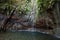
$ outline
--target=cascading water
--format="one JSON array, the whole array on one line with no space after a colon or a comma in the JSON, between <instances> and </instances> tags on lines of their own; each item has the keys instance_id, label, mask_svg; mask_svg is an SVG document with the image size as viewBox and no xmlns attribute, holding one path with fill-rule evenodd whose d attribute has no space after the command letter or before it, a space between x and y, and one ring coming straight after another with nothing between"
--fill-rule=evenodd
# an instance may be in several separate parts
<instances>
[{"instance_id":1,"label":"cascading water","mask_svg":"<svg viewBox=\"0 0 60 40\"><path fill-rule=\"evenodd\" d=\"M32 9L30 13L30 17L32 26L31 30L34 31L35 31L34 28L35 18L36 12L36 10L37 6L36 8L37 4L36 6L37 2L36 0L31 0L31 3Z\"/></svg>"},{"instance_id":2,"label":"cascading water","mask_svg":"<svg viewBox=\"0 0 60 40\"><path fill-rule=\"evenodd\" d=\"M56 35L59 39L60 37L60 31L59 33L60 29L60 24L59 26L60 20L59 22L60 18L60 14L59 11L60 11L59 7L59 3L57 2L55 5L56 10L54 11L57 13L54 14L56 21L56 29L54 30L55 34L55 37Z\"/></svg>"}]
</instances>

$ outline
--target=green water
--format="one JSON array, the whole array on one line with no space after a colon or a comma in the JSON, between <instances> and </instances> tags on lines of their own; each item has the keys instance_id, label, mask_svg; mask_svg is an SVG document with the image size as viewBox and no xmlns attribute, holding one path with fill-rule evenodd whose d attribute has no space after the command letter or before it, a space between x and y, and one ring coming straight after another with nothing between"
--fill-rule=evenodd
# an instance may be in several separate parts
<instances>
[{"instance_id":1,"label":"green water","mask_svg":"<svg viewBox=\"0 0 60 40\"><path fill-rule=\"evenodd\" d=\"M6 32L4 33L0 33L0 40L60 40L60 39L58 39L55 37L48 35L37 32Z\"/></svg>"}]
</instances>

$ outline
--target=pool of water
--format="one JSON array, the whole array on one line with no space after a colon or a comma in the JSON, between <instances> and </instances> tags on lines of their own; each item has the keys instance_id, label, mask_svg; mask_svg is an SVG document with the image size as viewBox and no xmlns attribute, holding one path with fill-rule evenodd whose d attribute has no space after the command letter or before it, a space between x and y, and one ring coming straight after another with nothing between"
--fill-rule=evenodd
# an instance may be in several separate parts
<instances>
[{"instance_id":1,"label":"pool of water","mask_svg":"<svg viewBox=\"0 0 60 40\"><path fill-rule=\"evenodd\" d=\"M60 39L57 38L53 36L41 33L37 32L31 32L23 31L21 32L8 32L0 33L0 40L60 40Z\"/></svg>"}]
</instances>

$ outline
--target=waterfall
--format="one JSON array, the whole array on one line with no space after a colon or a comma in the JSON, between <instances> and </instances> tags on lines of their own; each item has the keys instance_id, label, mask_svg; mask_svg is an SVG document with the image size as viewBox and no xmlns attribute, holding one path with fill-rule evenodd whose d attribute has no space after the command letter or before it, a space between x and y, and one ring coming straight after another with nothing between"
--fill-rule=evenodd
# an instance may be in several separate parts
<instances>
[{"instance_id":1,"label":"waterfall","mask_svg":"<svg viewBox=\"0 0 60 40\"><path fill-rule=\"evenodd\" d=\"M31 2L32 8L30 17L31 19L32 27L32 31L36 31L34 29L34 24L36 19L36 15L35 17L36 13L36 10L37 6L36 8L37 4L36 6L37 2L36 0L31 0Z\"/></svg>"},{"instance_id":2,"label":"waterfall","mask_svg":"<svg viewBox=\"0 0 60 40\"><path fill-rule=\"evenodd\" d=\"M60 20L60 12L58 11L60 11L59 7L59 3L57 2L55 6L56 10L54 11L57 13L54 14L56 21L56 27L54 31L55 32L55 36L59 38L60 38L60 31L59 33L60 29L60 24L59 26Z\"/></svg>"}]
</instances>

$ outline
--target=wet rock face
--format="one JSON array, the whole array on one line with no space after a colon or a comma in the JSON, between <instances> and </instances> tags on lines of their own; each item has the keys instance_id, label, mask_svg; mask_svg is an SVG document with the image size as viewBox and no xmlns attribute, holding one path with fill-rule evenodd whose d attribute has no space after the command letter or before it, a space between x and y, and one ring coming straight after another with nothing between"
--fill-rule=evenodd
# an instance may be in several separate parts
<instances>
[{"instance_id":1,"label":"wet rock face","mask_svg":"<svg viewBox=\"0 0 60 40\"><path fill-rule=\"evenodd\" d=\"M28 22L23 22L21 25L20 22L15 22L12 26L11 28L10 26L10 30L28 30L26 29L31 28L31 25L30 27Z\"/></svg>"},{"instance_id":2,"label":"wet rock face","mask_svg":"<svg viewBox=\"0 0 60 40\"><path fill-rule=\"evenodd\" d=\"M27 19L23 18L15 17L17 16L12 16L12 17L8 22L6 25L8 26L5 28L10 29L8 28L12 29L21 30L19 29L23 30L21 29L27 29L31 27L29 26L30 24ZM5 16L1 14L0 15L0 28L3 27L5 20L5 19L9 18L9 16ZM24 25L21 25L22 24Z\"/></svg>"},{"instance_id":3,"label":"wet rock face","mask_svg":"<svg viewBox=\"0 0 60 40\"><path fill-rule=\"evenodd\" d=\"M3 27L5 20L6 18L7 20L7 16L6 16L2 14L0 14L0 32L5 31L3 28Z\"/></svg>"},{"instance_id":4,"label":"wet rock face","mask_svg":"<svg viewBox=\"0 0 60 40\"><path fill-rule=\"evenodd\" d=\"M0 15L0 27L3 26L4 20L8 17L1 14Z\"/></svg>"},{"instance_id":5,"label":"wet rock face","mask_svg":"<svg viewBox=\"0 0 60 40\"><path fill-rule=\"evenodd\" d=\"M13 16L12 18L7 25L8 30L10 28L11 29L18 30L22 30L32 28L31 24L33 24L27 21L29 20L22 18L18 19L20 18L16 18L16 16ZM34 28L39 29L53 29L53 24L51 19L47 18L46 18L40 17L42 18L39 18L34 26ZM6 17L2 15L0 18L1 20L0 21L1 21L0 23L3 27L4 22L7 17ZM23 24L22 26L20 23L20 22ZM24 25L26 26L23 26Z\"/></svg>"},{"instance_id":6,"label":"wet rock face","mask_svg":"<svg viewBox=\"0 0 60 40\"><path fill-rule=\"evenodd\" d=\"M53 24L51 19L47 18L42 18L38 19L38 21L36 23L36 28L45 29L53 29Z\"/></svg>"}]
</instances>

